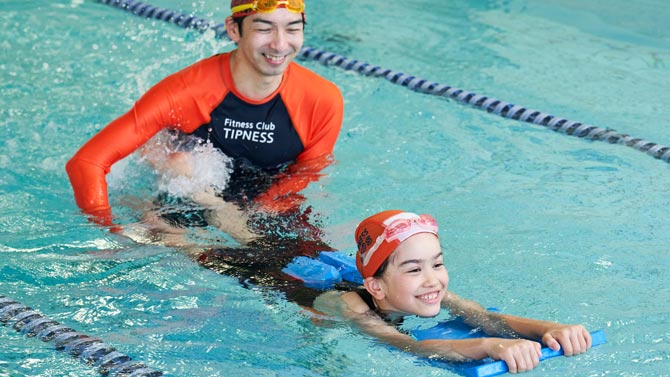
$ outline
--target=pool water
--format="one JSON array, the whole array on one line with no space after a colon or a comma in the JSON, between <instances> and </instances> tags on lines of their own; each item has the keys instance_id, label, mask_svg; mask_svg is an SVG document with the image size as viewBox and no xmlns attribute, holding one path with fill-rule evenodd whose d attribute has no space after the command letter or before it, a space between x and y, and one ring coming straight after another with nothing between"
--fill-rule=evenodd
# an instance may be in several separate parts
<instances>
[{"instance_id":1,"label":"pool water","mask_svg":"<svg viewBox=\"0 0 670 377\"><path fill-rule=\"evenodd\" d=\"M84 333L98 337L153 368L175 376L381 376L414 375L449 376L451 372L383 346L342 323L319 323L277 293L241 287L236 279L202 268L176 248L134 243L89 223L76 207L63 165L92 134L129 108L142 93L161 78L201 58L233 48L232 43L162 22L143 19L90 0L26 1L3 1L0 73L0 245L0 292ZM335 151L336 162L322 180L306 189L307 202L321 217L328 242L337 249L353 252L353 229L361 218L388 207L431 213L439 220L452 291L512 314L583 325L605 330L609 342L575 358L559 358L544 362L528 376L666 375L670 369L669 256L669 165L632 148L584 140L487 113L444 98L417 93L387 81L304 60L300 63L338 84L345 98L344 126ZM537 2L519 0L442 2L415 0L396 2L364 0L353 2L309 1L306 45L574 120L625 133L665 145L670 144L667 105L670 101L670 5L659 0L605 2L557 0ZM96 369L2 325L0 329L0 376L97 376ZM149 201L158 181L136 155L116 165L108 177L112 203L120 222L136 222L140 214L130 203ZM165 0L156 5L219 21L227 15L226 2Z\"/></svg>"}]
</instances>

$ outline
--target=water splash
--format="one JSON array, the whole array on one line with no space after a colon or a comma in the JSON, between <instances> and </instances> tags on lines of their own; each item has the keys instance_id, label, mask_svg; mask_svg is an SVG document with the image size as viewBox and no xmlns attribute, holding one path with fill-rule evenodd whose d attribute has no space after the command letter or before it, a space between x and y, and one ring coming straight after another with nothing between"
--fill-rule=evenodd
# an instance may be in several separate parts
<instances>
[{"instance_id":1,"label":"water splash","mask_svg":"<svg viewBox=\"0 0 670 377\"><path fill-rule=\"evenodd\" d=\"M172 131L162 131L148 142L140 151L141 158L153 168L158 176L158 190L179 197L187 197L199 192L212 189L219 191L226 189L230 177L232 160L217 149L210 143L205 143L200 139L194 136L179 134Z\"/></svg>"}]
</instances>

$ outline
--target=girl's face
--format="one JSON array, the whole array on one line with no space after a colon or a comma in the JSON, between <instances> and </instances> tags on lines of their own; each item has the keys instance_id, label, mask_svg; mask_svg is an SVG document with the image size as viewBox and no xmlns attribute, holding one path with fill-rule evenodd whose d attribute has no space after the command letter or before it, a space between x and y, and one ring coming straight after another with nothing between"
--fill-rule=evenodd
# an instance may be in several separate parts
<instances>
[{"instance_id":1,"label":"girl's face","mask_svg":"<svg viewBox=\"0 0 670 377\"><path fill-rule=\"evenodd\" d=\"M437 315L441 308L440 304L446 292L449 279L447 271L444 265L441 248L437 237L429 233L419 233L402 242L389 258L389 262L386 270L379 281L380 287L384 295L384 300L378 300L380 309L399 313L417 315L423 317L431 317Z\"/></svg>"}]
</instances>

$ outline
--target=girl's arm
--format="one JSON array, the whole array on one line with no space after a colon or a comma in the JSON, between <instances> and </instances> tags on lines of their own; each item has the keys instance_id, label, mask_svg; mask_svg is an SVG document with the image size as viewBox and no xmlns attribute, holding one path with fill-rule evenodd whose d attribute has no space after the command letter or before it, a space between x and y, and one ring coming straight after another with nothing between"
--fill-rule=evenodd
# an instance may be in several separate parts
<instances>
[{"instance_id":1,"label":"girl's arm","mask_svg":"<svg viewBox=\"0 0 670 377\"><path fill-rule=\"evenodd\" d=\"M473 301L463 299L451 292L447 292L443 300L442 305L450 310L452 314L462 317L470 326L481 327L488 335L508 337L521 337L542 342L553 350L563 349L564 355L569 356L586 352L592 345L590 333L581 325L570 325L515 316L488 311L480 305Z\"/></svg>"},{"instance_id":2,"label":"girl's arm","mask_svg":"<svg viewBox=\"0 0 670 377\"><path fill-rule=\"evenodd\" d=\"M355 324L361 331L382 341L387 344L400 350L424 357L441 359L458 362L483 359L487 357L506 362L510 371L513 372L530 370L538 365L542 347L538 343L523 339L483 338L451 340L435 339L419 341L401 332L394 326L387 323L375 313L370 311L366 303L354 292L347 292L339 295L341 301L340 314Z\"/></svg>"}]
</instances>

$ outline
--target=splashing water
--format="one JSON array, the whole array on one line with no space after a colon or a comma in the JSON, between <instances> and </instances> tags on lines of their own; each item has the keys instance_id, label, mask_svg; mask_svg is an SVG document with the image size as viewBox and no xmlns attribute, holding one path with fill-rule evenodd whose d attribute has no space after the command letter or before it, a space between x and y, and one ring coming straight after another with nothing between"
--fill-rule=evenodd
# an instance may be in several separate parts
<instances>
[{"instance_id":1,"label":"splashing water","mask_svg":"<svg viewBox=\"0 0 670 377\"><path fill-rule=\"evenodd\" d=\"M152 167L158 175L158 190L179 197L186 197L191 196L195 193L211 189L218 191L225 190L230 177L232 160L208 142L204 142L200 139L194 136L180 134L170 131L162 131L152 139L140 150L141 159Z\"/></svg>"}]
</instances>

